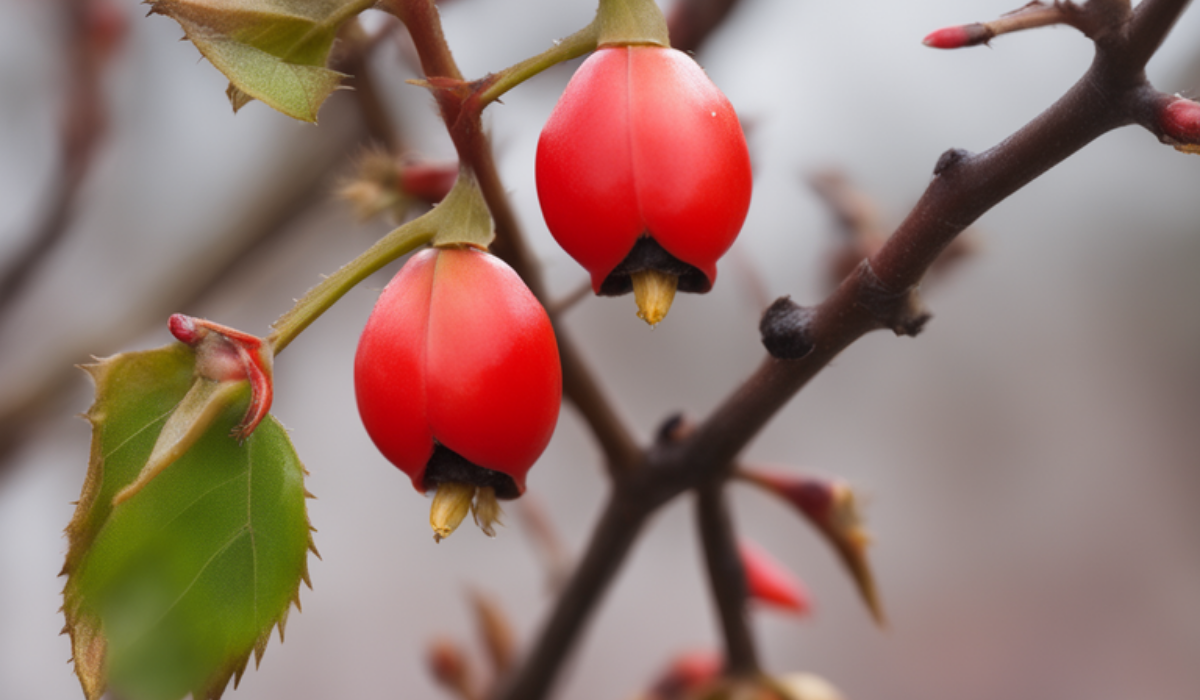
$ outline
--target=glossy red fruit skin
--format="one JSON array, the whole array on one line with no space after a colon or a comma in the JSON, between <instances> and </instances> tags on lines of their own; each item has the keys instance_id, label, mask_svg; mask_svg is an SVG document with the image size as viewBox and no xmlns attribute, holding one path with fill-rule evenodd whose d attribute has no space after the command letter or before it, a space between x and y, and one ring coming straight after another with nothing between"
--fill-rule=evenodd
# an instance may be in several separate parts
<instances>
[{"instance_id":1,"label":"glossy red fruit skin","mask_svg":"<svg viewBox=\"0 0 1200 700\"><path fill-rule=\"evenodd\" d=\"M561 401L561 368L553 330L544 309L513 270L493 255L474 249L430 249L414 254L383 291L362 333L355 360L355 386L359 411L366 430L385 457L411 477L414 487L423 493L435 485L425 483L426 466L437 442L478 466L509 475L523 493L526 473L544 450L554 430Z\"/></svg>"},{"instance_id":2,"label":"glossy red fruit skin","mask_svg":"<svg viewBox=\"0 0 1200 700\"><path fill-rule=\"evenodd\" d=\"M536 158L536 177L539 199L547 226L561 246L591 273L594 291L629 253L639 236L648 235L674 257L699 269L708 282L700 291L707 291L716 277L716 262L734 242L748 211L752 185L751 165L742 129L732 105L691 58L679 51L656 46L623 46L597 49L577 70L540 135Z\"/></svg>"}]
</instances>

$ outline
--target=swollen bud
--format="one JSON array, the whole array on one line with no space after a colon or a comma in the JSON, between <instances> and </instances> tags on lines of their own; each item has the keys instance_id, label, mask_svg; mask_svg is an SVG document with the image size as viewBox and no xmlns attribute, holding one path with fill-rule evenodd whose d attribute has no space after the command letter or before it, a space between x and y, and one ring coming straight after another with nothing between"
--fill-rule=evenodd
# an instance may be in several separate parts
<instances>
[{"instance_id":1,"label":"swollen bud","mask_svg":"<svg viewBox=\"0 0 1200 700\"><path fill-rule=\"evenodd\" d=\"M1200 103L1191 100L1180 98L1165 105L1160 114L1160 124L1165 141L1169 143L1182 152L1200 154Z\"/></svg>"},{"instance_id":2,"label":"swollen bud","mask_svg":"<svg viewBox=\"0 0 1200 700\"><path fill-rule=\"evenodd\" d=\"M439 639L431 643L427 653L427 662L429 670L438 683L461 699L466 700L476 697L473 686L469 664L462 649L451 640Z\"/></svg>"},{"instance_id":3,"label":"swollen bud","mask_svg":"<svg viewBox=\"0 0 1200 700\"><path fill-rule=\"evenodd\" d=\"M356 174L339 188L338 196L350 203L359 219L364 221L385 213L394 221L402 221L415 204L435 205L446 197L455 183L459 172L459 165L453 161L437 162L414 160L398 160L385 151L371 150L363 156Z\"/></svg>"},{"instance_id":4,"label":"swollen bud","mask_svg":"<svg viewBox=\"0 0 1200 700\"><path fill-rule=\"evenodd\" d=\"M871 539L865 528L855 492L846 483L785 473L743 469L737 474L742 478L784 499L808 519L834 548L851 575L861 595L877 624L883 625L885 619L872 571L867 558L867 549Z\"/></svg>"}]
</instances>

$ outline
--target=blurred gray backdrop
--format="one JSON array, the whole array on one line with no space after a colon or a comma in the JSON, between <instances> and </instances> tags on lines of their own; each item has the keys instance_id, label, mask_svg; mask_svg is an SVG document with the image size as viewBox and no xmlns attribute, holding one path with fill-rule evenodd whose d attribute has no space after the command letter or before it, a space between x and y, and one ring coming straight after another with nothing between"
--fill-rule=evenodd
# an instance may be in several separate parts
<instances>
[{"instance_id":1,"label":"blurred gray backdrop","mask_svg":"<svg viewBox=\"0 0 1200 700\"><path fill-rule=\"evenodd\" d=\"M877 333L857 343L782 412L749 449L746 459L848 478L866 493L876 572L892 626L875 629L831 553L793 513L755 491L735 490L734 512L742 534L759 541L808 583L816 613L803 621L756 611L754 620L770 671L816 671L857 700L1195 699L1200 686L1200 157L1181 155L1135 127L1105 137L991 211L977 225L981 251L925 292L936 318L915 341ZM360 132L351 94L337 93L321 111L321 126L299 125L255 102L234 117L223 94L225 81L165 17L148 18L129 0L130 35L104 81L112 128L83 189L69 235L0 324L0 414L19 422L22 439L0 468L0 699L81 698L58 611L63 537L87 465L89 382L69 365L97 356L167 343L166 315L177 310L259 333L301 293L387 231L385 223L359 224L328 194ZM635 317L631 299L585 299L567 322L620 408L645 439L674 410L702 417L761 361L757 307L745 269L770 291L808 304L820 300L835 222L802 180L818 167L841 167L896 224L925 187L938 155L947 148L987 149L1053 102L1089 65L1092 45L1072 29L1049 29L999 38L992 48L937 53L919 42L933 28L994 17L1019 6L1018 0L829 3L791 0L745 0L697 57L749 124L757 182L749 219L711 295L680 297L667 320L652 332ZM436 635L471 641L475 630L465 594L473 585L497 597L526 641L537 632L550 600L544 568L513 513L494 541L469 526L436 547L427 527L427 502L375 451L357 419L350 372L357 336L392 266L352 292L278 359L275 409L307 464L320 559L283 645L273 638L262 663L229 698L444 698L425 672L424 649ZM678 651L720 645L686 499L657 517L602 606L560 684L558 696L575 700L630 698ZM58 53L57 3L0 1L0 259L13 253L41 215L55 164L65 65ZM587 23L595 6L583 0L453 0L442 9L448 38L466 75L479 76L518 61ZM503 174L555 293L566 295L585 280L585 272L555 246L540 218L532 177L536 137L575 63L530 80L487 111ZM574 555L581 551L607 489L596 447L572 407L564 406L556 437L528 480ZM388 43L372 63L412 146L428 157L453 156L430 101ZM1200 94L1200 10L1192 7L1150 66L1151 79L1164 91ZM314 162L330 170L300 213L265 244L244 253L240 240L280 219L279 193Z\"/></svg>"}]
</instances>

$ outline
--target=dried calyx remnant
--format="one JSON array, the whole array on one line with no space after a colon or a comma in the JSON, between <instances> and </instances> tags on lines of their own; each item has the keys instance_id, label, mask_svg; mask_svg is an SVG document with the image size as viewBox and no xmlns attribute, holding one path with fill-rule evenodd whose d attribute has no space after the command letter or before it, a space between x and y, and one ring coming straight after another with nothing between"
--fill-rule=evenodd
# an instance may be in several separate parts
<instances>
[{"instance_id":1,"label":"dried calyx remnant","mask_svg":"<svg viewBox=\"0 0 1200 700\"><path fill-rule=\"evenodd\" d=\"M644 236L639 238L627 256L604 280L598 293L604 296L619 296L633 291L638 308L638 316L653 326L665 317L673 301L675 292L704 293L711 289L711 282L699 269L680 260L668 252L652 238Z\"/></svg>"},{"instance_id":2,"label":"dried calyx remnant","mask_svg":"<svg viewBox=\"0 0 1200 700\"><path fill-rule=\"evenodd\" d=\"M506 474L478 466L440 443L436 443L425 470L424 481L427 490L436 490L430 514L430 522L436 542L448 536L462 523L468 511L472 512L478 526L489 537L495 534L494 525L499 523L502 513L498 500L516 499L521 493L512 477Z\"/></svg>"}]
</instances>

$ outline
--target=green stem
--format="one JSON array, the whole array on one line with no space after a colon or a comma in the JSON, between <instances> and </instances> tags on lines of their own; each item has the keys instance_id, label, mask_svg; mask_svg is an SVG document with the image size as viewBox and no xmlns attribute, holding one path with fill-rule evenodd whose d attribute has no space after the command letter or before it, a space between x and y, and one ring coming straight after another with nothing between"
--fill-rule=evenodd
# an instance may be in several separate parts
<instances>
[{"instance_id":1,"label":"green stem","mask_svg":"<svg viewBox=\"0 0 1200 700\"><path fill-rule=\"evenodd\" d=\"M276 356L307 327L357 284L390 262L429 242L437 231L437 208L426 214L397 228L378 241L361 255L345 265L306 293L295 305L272 324L273 332L266 338Z\"/></svg>"},{"instance_id":2,"label":"green stem","mask_svg":"<svg viewBox=\"0 0 1200 700\"><path fill-rule=\"evenodd\" d=\"M491 219L475 176L469 169L463 168L455 184L442 202L424 215L393 230L362 254L313 288L273 324L273 332L266 338L276 356L299 334L357 284L387 264L425 244L432 242L440 246L469 245L486 248L492 237Z\"/></svg>"},{"instance_id":3,"label":"green stem","mask_svg":"<svg viewBox=\"0 0 1200 700\"><path fill-rule=\"evenodd\" d=\"M584 28L558 42L549 50L509 67L490 77L486 83L487 87L479 93L480 108L489 104L514 87L545 70L558 64L580 56L596 49L600 34L598 21L594 21Z\"/></svg>"}]
</instances>

